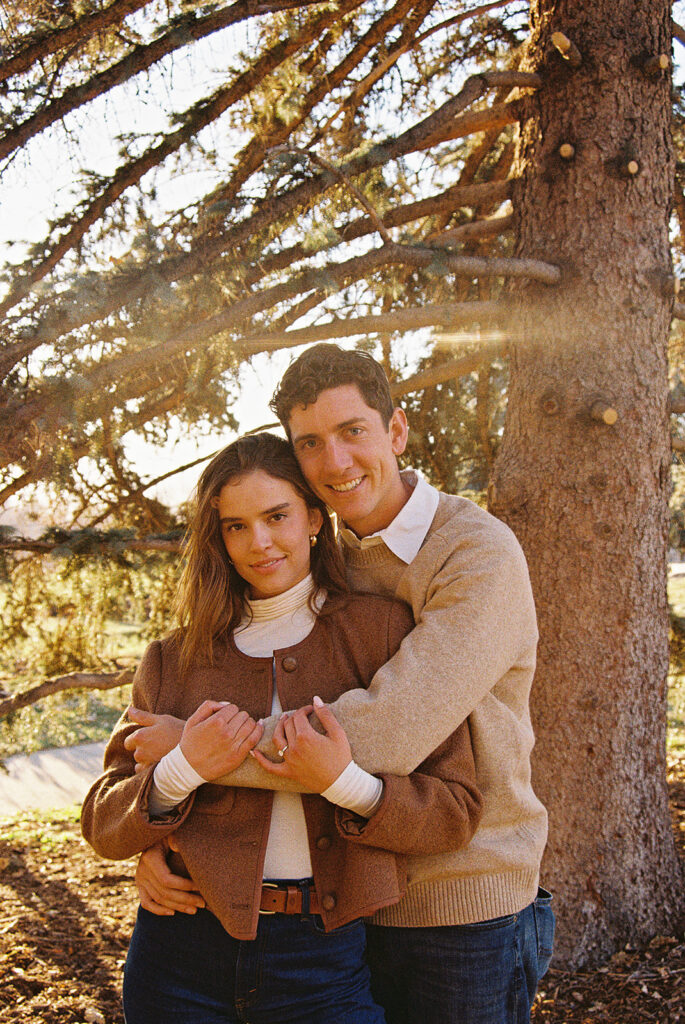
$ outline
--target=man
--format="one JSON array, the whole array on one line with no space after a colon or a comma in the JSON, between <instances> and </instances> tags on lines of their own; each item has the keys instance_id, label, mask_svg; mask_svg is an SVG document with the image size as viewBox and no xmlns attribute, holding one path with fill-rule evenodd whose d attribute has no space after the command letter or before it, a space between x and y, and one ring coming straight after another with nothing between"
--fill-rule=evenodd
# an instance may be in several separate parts
<instances>
[{"instance_id":1,"label":"man","mask_svg":"<svg viewBox=\"0 0 685 1024\"><path fill-rule=\"evenodd\" d=\"M368 926L368 950L376 999L384 1006L389 1024L513 1024L528 1020L535 989L551 955L553 921L548 894L538 895L539 866L546 839L546 813L530 786L530 757L533 741L528 705L538 635L526 561L514 536L506 526L466 499L439 493L410 470L400 472L397 461L406 446L408 428L404 412L394 408L383 369L367 355L323 343L308 350L288 368L272 402L310 486L336 513L351 588L396 596L411 605L416 625L392 660L377 673L368 689L347 692L330 707L350 738L355 761L370 773L409 774L468 716L484 805L481 824L468 848L446 855L410 858L408 892L399 903L376 914ZM139 875L143 904L159 912L194 907L190 884L170 875L158 853L143 854ZM278 788L288 780L265 773L250 758L227 783ZM138 735L139 758L146 759L144 730ZM266 721L266 738L272 735L275 722Z\"/></svg>"}]
</instances>

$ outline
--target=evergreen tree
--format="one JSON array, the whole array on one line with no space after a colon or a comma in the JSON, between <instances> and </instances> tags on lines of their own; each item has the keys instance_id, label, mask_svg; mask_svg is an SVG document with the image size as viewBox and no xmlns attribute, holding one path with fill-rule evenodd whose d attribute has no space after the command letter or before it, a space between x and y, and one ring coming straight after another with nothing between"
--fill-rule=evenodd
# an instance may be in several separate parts
<instances>
[{"instance_id":1,"label":"evergreen tree","mask_svg":"<svg viewBox=\"0 0 685 1024\"><path fill-rule=\"evenodd\" d=\"M531 0L530 11L523 0L238 0L214 3L142 0L7 0L0 68L0 157L6 178L37 167L46 151L72 162L71 188L59 190L45 236L5 263L0 298L4 327L0 361L0 501L40 481L75 496L81 526L103 522L157 532L172 526L167 512L150 500L121 440L130 431L161 441L173 417L217 431L230 424L240 366L253 355L324 339L355 339L379 353L414 425L409 454L441 487L479 492L489 486L491 509L514 526L529 559L541 623L540 669L533 698L537 724L536 783L551 811L552 833L546 871L557 891L562 955L568 964L590 961L669 925L682 909L682 880L668 826L664 756L666 645L665 552L670 461L669 394L667 351L671 318L685 315L675 296L674 262L682 258L682 101L671 89L672 34L684 39L668 0Z\"/></svg>"}]
</instances>

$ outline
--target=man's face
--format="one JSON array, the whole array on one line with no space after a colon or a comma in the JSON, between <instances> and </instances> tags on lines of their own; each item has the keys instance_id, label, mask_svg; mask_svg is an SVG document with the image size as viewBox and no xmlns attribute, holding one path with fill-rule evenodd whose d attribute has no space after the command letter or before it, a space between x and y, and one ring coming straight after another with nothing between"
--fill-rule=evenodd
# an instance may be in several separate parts
<instances>
[{"instance_id":1,"label":"man's face","mask_svg":"<svg viewBox=\"0 0 685 1024\"><path fill-rule=\"evenodd\" d=\"M363 537L387 527L406 502L408 495L399 473L397 456L403 452L407 442L407 422L403 411L395 408L387 430L379 412L368 406L356 385L348 384L323 391L313 404L294 407L290 415L289 428L295 453L304 475L312 488L358 536Z\"/></svg>"}]
</instances>

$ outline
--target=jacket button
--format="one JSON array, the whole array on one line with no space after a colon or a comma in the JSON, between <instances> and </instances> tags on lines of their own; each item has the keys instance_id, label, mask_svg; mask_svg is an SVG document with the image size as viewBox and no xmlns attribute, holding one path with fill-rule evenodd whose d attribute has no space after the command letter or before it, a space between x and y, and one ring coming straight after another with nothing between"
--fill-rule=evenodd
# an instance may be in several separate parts
<instances>
[{"instance_id":1,"label":"jacket button","mask_svg":"<svg viewBox=\"0 0 685 1024\"><path fill-rule=\"evenodd\" d=\"M334 894L328 893L324 895L322 901L322 905L324 910L329 911L333 910L336 905L336 898Z\"/></svg>"},{"instance_id":2,"label":"jacket button","mask_svg":"<svg viewBox=\"0 0 685 1024\"><path fill-rule=\"evenodd\" d=\"M317 839L316 844L317 849L324 851L330 849L332 842L330 837L326 835L322 835Z\"/></svg>"},{"instance_id":3,"label":"jacket button","mask_svg":"<svg viewBox=\"0 0 685 1024\"><path fill-rule=\"evenodd\" d=\"M292 656L287 656L282 660L282 665L285 671L290 672L294 671L297 666L297 659Z\"/></svg>"}]
</instances>

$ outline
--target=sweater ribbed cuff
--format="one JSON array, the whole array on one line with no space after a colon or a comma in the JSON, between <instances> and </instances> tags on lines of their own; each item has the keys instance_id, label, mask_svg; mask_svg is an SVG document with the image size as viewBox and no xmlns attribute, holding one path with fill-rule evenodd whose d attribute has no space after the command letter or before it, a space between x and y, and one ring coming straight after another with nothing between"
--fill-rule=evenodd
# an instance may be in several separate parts
<instances>
[{"instance_id":1,"label":"sweater ribbed cuff","mask_svg":"<svg viewBox=\"0 0 685 1024\"><path fill-rule=\"evenodd\" d=\"M353 761L351 761L332 784L320 794L330 802L353 812L363 817L368 818L372 816L381 804L383 796L383 782L375 776L368 773Z\"/></svg>"},{"instance_id":2,"label":"sweater ribbed cuff","mask_svg":"<svg viewBox=\"0 0 685 1024\"><path fill-rule=\"evenodd\" d=\"M149 797L149 812L151 817L160 817L178 805L194 790L207 781L192 767L185 757L179 744L161 759L155 769Z\"/></svg>"}]
</instances>

